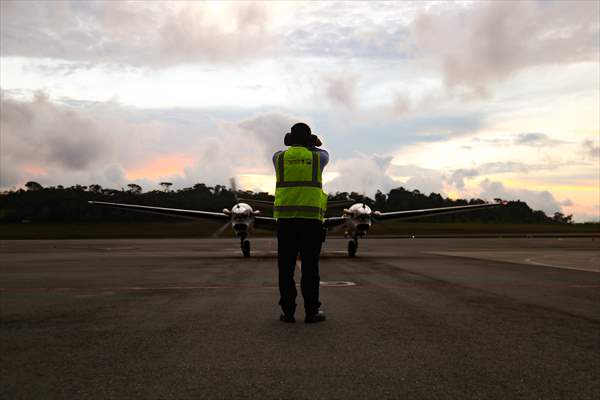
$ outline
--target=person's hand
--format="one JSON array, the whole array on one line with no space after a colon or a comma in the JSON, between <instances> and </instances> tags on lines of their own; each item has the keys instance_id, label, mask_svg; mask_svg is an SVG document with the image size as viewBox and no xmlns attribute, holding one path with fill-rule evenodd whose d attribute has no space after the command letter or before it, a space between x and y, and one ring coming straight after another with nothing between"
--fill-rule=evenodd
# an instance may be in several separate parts
<instances>
[{"instance_id":1,"label":"person's hand","mask_svg":"<svg viewBox=\"0 0 600 400\"><path fill-rule=\"evenodd\" d=\"M312 137L313 146L316 147L318 147L322 145L322 143L320 139L315 135L311 135Z\"/></svg>"}]
</instances>

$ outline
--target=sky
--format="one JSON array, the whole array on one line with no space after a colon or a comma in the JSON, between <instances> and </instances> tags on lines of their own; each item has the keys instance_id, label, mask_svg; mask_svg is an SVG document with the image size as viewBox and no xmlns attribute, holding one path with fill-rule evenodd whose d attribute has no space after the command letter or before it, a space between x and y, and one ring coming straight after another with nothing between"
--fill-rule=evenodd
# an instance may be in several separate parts
<instances>
[{"instance_id":1,"label":"sky","mask_svg":"<svg viewBox=\"0 0 600 400\"><path fill-rule=\"evenodd\" d=\"M242 189L274 192L275 177L270 155L283 147L283 136L295 122L308 122L332 157L324 173L326 192L355 191L369 195L400 186L425 193L435 192L454 198L521 200L551 216L556 211L574 215L576 222L600 220L600 1L278 2L0 1L0 190L16 189L33 180L45 186L78 184L120 188L134 182L147 190L159 189L160 182L172 182L175 190L198 183L225 184L234 176Z\"/></svg>"}]
</instances>

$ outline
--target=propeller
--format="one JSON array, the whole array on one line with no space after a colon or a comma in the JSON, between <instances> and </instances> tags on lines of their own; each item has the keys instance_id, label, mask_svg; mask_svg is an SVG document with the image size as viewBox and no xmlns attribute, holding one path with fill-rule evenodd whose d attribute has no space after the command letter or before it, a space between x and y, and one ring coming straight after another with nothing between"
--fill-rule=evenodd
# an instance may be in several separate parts
<instances>
[{"instance_id":1,"label":"propeller","mask_svg":"<svg viewBox=\"0 0 600 400\"><path fill-rule=\"evenodd\" d=\"M236 203L239 203L238 194L238 192L236 180L234 177L231 177L230 180L230 185L233 192L234 198Z\"/></svg>"},{"instance_id":2,"label":"propeller","mask_svg":"<svg viewBox=\"0 0 600 400\"><path fill-rule=\"evenodd\" d=\"M335 233L347 227L346 223L344 223L339 225L338 225L332 228L330 228L328 229L328 233Z\"/></svg>"},{"instance_id":3,"label":"propeller","mask_svg":"<svg viewBox=\"0 0 600 400\"><path fill-rule=\"evenodd\" d=\"M227 221L227 222L214 232L213 233L211 236L211 237L216 238L218 237L230 226L231 222L232 221Z\"/></svg>"}]
</instances>

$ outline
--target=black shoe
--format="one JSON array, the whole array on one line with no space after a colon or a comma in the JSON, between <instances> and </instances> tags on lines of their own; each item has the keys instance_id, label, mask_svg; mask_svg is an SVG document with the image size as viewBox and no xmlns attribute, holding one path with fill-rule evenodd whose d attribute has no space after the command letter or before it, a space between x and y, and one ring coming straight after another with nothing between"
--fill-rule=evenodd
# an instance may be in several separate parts
<instances>
[{"instance_id":1,"label":"black shoe","mask_svg":"<svg viewBox=\"0 0 600 400\"><path fill-rule=\"evenodd\" d=\"M292 323L296 322L296 321L293 315L280 314L280 321L288 323Z\"/></svg>"},{"instance_id":2,"label":"black shoe","mask_svg":"<svg viewBox=\"0 0 600 400\"><path fill-rule=\"evenodd\" d=\"M315 323L325 321L326 319L325 315L323 311L318 311L317 313L311 314L306 314L304 322L307 323Z\"/></svg>"}]
</instances>

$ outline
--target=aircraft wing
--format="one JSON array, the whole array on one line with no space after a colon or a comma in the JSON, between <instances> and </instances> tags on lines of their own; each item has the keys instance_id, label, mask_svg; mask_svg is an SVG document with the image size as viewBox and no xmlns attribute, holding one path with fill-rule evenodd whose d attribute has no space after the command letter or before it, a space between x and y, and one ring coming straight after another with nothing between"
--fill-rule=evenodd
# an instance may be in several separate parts
<instances>
[{"instance_id":1,"label":"aircraft wing","mask_svg":"<svg viewBox=\"0 0 600 400\"><path fill-rule=\"evenodd\" d=\"M263 200L252 199L238 198L237 201L240 202L246 203L254 207L264 207L262 208L269 207L273 207L273 201Z\"/></svg>"},{"instance_id":2,"label":"aircraft wing","mask_svg":"<svg viewBox=\"0 0 600 400\"><path fill-rule=\"evenodd\" d=\"M148 213L156 214L189 219L206 219L219 220L221 221L230 219L231 217L223 213L202 211L182 209L167 208L150 206L119 203L115 203L98 201L90 201L87 203L94 205L112 208Z\"/></svg>"},{"instance_id":3,"label":"aircraft wing","mask_svg":"<svg viewBox=\"0 0 600 400\"><path fill-rule=\"evenodd\" d=\"M325 218L324 223L324 227L328 229L330 229L341 225L345 223L346 223L347 219L344 217L328 217L330 218Z\"/></svg>"},{"instance_id":4,"label":"aircraft wing","mask_svg":"<svg viewBox=\"0 0 600 400\"><path fill-rule=\"evenodd\" d=\"M412 219L455 213L480 210L504 205L507 204L502 202L500 203L488 203L469 205L436 208L415 210L398 211L374 214L375 220L405 219Z\"/></svg>"},{"instance_id":5,"label":"aircraft wing","mask_svg":"<svg viewBox=\"0 0 600 400\"><path fill-rule=\"evenodd\" d=\"M263 217L255 216L254 219L254 226L259 229L274 230L278 229L277 228L277 223L275 218L269 217Z\"/></svg>"},{"instance_id":6,"label":"aircraft wing","mask_svg":"<svg viewBox=\"0 0 600 400\"><path fill-rule=\"evenodd\" d=\"M254 207L263 207L261 208L273 207L274 201L252 199L238 198L238 201L249 204ZM326 203L328 208L337 208L346 207L351 205L356 202L353 200L330 200Z\"/></svg>"}]
</instances>

